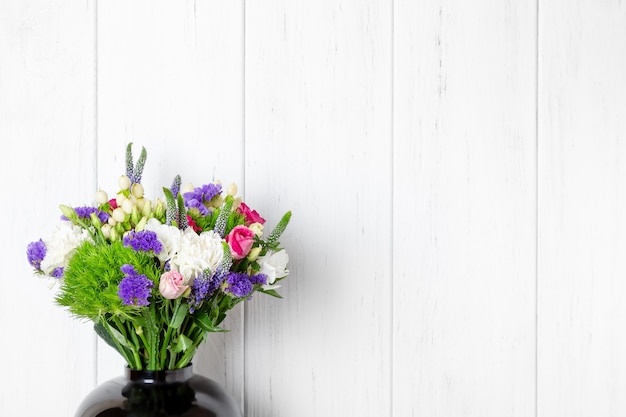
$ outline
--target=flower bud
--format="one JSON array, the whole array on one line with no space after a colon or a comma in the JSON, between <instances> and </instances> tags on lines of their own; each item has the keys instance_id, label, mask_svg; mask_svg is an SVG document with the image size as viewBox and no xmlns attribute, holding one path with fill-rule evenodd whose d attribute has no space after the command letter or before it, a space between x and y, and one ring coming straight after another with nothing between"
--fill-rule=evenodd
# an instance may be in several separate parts
<instances>
[{"instance_id":1,"label":"flower bud","mask_svg":"<svg viewBox=\"0 0 626 417\"><path fill-rule=\"evenodd\" d=\"M137 198L135 201L135 204L139 211L140 209L140 212L143 208L145 203L145 199L142 197L141 198Z\"/></svg>"},{"instance_id":2,"label":"flower bud","mask_svg":"<svg viewBox=\"0 0 626 417\"><path fill-rule=\"evenodd\" d=\"M145 227L147 222L148 218L144 216L136 223L135 230L137 232L144 230Z\"/></svg>"},{"instance_id":3,"label":"flower bud","mask_svg":"<svg viewBox=\"0 0 626 417\"><path fill-rule=\"evenodd\" d=\"M261 237L264 228L263 224L257 222L249 225L249 228L254 232L257 237Z\"/></svg>"},{"instance_id":4,"label":"flower bud","mask_svg":"<svg viewBox=\"0 0 626 417\"><path fill-rule=\"evenodd\" d=\"M118 207L119 208L114 209L111 215L111 216L117 223L124 222L126 218L126 213L122 209Z\"/></svg>"},{"instance_id":5,"label":"flower bud","mask_svg":"<svg viewBox=\"0 0 626 417\"><path fill-rule=\"evenodd\" d=\"M143 197L144 193L144 187L139 183L135 183L137 184L133 184L132 187L131 191L133 196L137 198L139 198Z\"/></svg>"},{"instance_id":6,"label":"flower bud","mask_svg":"<svg viewBox=\"0 0 626 417\"><path fill-rule=\"evenodd\" d=\"M120 239L120 235L117 231L115 227L111 227L109 231L109 239L113 242L117 241Z\"/></svg>"},{"instance_id":7,"label":"flower bud","mask_svg":"<svg viewBox=\"0 0 626 417\"><path fill-rule=\"evenodd\" d=\"M109 199L108 200L108 196L106 192L102 190L98 190L95 195L95 200L98 205L102 205L107 203Z\"/></svg>"},{"instance_id":8,"label":"flower bud","mask_svg":"<svg viewBox=\"0 0 626 417\"><path fill-rule=\"evenodd\" d=\"M93 226L97 228L100 228L102 224L99 218L95 212L93 212L90 214L90 218Z\"/></svg>"},{"instance_id":9,"label":"flower bud","mask_svg":"<svg viewBox=\"0 0 626 417\"><path fill-rule=\"evenodd\" d=\"M109 224L105 224L101 226L101 231L104 237L108 239L110 236L111 227Z\"/></svg>"},{"instance_id":10,"label":"flower bud","mask_svg":"<svg viewBox=\"0 0 626 417\"><path fill-rule=\"evenodd\" d=\"M262 249L261 247L255 247L254 249L253 247L247 256L247 259L251 262L253 262L255 260L256 260Z\"/></svg>"},{"instance_id":11,"label":"flower bud","mask_svg":"<svg viewBox=\"0 0 626 417\"><path fill-rule=\"evenodd\" d=\"M162 200L158 199L157 198L156 204L154 210L154 215L157 219L161 219L165 214L165 206Z\"/></svg>"},{"instance_id":12,"label":"flower bud","mask_svg":"<svg viewBox=\"0 0 626 417\"><path fill-rule=\"evenodd\" d=\"M131 214L135 206L134 202L131 199L127 199L123 201L121 205L122 210L127 214Z\"/></svg>"},{"instance_id":13,"label":"flower bud","mask_svg":"<svg viewBox=\"0 0 626 417\"><path fill-rule=\"evenodd\" d=\"M122 190L127 190L129 189L131 185L131 181L130 180L126 175L122 175L118 180L118 185L121 191Z\"/></svg>"},{"instance_id":14,"label":"flower bud","mask_svg":"<svg viewBox=\"0 0 626 417\"><path fill-rule=\"evenodd\" d=\"M63 214L67 219L72 221L77 219L79 217L78 216L73 208L69 206L65 205L60 205L59 207Z\"/></svg>"},{"instance_id":15,"label":"flower bud","mask_svg":"<svg viewBox=\"0 0 626 417\"><path fill-rule=\"evenodd\" d=\"M131 217L130 217L133 224L137 224L140 221L141 217L138 210L137 206L133 206L131 213Z\"/></svg>"},{"instance_id":16,"label":"flower bud","mask_svg":"<svg viewBox=\"0 0 626 417\"><path fill-rule=\"evenodd\" d=\"M123 203L127 198L123 193L118 193L116 196L115 200L117 205L117 207L121 207Z\"/></svg>"},{"instance_id":17,"label":"flower bud","mask_svg":"<svg viewBox=\"0 0 626 417\"><path fill-rule=\"evenodd\" d=\"M235 183L231 183L228 187L227 190L227 194L234 197L237 193L237 186Z\"/></svg>"},{"instance_id":18,"label":"flower bud","mask_svg":"<svg viewBox=\"0 0 626 417\"><path fill-rule=\"evenodd\" d=\"M142 215L145 216L150 216L152 211L152 205L151 200L145 199L143 201L143 206L141 209Z\"/></svg>"},{"instance_id":19,"label":"flower bud","mask_svg":"<svg viewBox=\"0 0 626 417\"><path fill-rule=\"evenodd\" d=\"M112 215L111 215L108 220L107 222L109 224L107 225L114 226L118 223L117 222L113 217Z\"/></svg>"}]
</instances>

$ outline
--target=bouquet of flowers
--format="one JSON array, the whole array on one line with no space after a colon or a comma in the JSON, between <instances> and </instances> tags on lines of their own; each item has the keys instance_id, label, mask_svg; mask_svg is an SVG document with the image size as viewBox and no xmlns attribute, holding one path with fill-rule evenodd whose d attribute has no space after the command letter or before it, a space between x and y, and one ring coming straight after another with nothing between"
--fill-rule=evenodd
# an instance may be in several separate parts
<instances>
[{"instance_id":1,"label":"bouquet of flowers","mask_svg":"<svg viewBox=\"0 0 626 417\"><path fill-rule=\"evenodd\" d=\"M158 370L183 368L188 365L197 349L210 332L223 331L220 325L228 311L257 292L279 297L278 282L287 276L288 255L278 240L290 221L291 213L287 212L268 235L264 231L264 219L236 196L237 191L234 183L224 191L220 183L211 183L198 187L188 186L181 188L181 177L176 175L170 188L163 187L164 200L145 198L141 178L147 154L145 148L135 163L130 142L126 149L126 173L118 181L120 191L111 200L103 190L97 191L94 206L74 207L61 205L62 220L50 236L30 243L27 248L27 259L37 274L47 276L58 285L55 300L75 317L92 321L97 334L116 350L133 370Z\"/></svg>"}]
</instances>

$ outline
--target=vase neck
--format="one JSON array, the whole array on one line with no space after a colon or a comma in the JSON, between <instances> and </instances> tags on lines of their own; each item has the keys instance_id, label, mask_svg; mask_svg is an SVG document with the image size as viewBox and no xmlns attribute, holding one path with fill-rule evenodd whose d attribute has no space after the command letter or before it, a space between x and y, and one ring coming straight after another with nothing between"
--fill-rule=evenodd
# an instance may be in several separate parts
<instances>
[{"instance_id":1,"label":"vase neck","mask_svg":"<svg viewBox=\"0 0 626 417\"><path fill-rule=\"evenodd\" d=\"M146 384L178 383L185 382L193 376L193 369L191 363L184 368L169 370L133 370L127 367L126 370L126 376L128 381Z\"/></svg>"}]
</instances>

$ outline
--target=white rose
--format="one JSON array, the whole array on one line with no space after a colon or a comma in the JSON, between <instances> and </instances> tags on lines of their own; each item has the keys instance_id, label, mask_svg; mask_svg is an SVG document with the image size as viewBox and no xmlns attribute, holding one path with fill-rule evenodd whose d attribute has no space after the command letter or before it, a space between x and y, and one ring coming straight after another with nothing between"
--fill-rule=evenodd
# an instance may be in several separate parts
<instances>
[{"instance_id":1,"label":"white rose","mask_svg":"<svg viewBox=\"0 0 626 417\"><path fill-rule=\"evenodd\" d=\"M196 277L201 276L204 270L209 269L212 273L216 271L223 259L222 237L213 231L207 231L203 232L199 235L191 228L187 228L183 233L177 253L173 255L170 261L171 268L181 273L185 278L184 285L191 285Z\"/></svg>"},{"instance_id":2,"label":"white rose","mask_svg":"<svg viewBox=\"0 0 626 417\"><path fill-rule=\"evenodd\" d=\"M69 262L77 247L84 241L91 238L88 232L68 221L64 221L60 223L49 237L43 239L46 247L46 254L41 263L41 268L44 273L50 275L56 268L61 267L65 268Z\"/></svg>"},{"instance_id":3,"label":"white rose","mask_svg":"<svg viewBox=\"0 0 626 417\"><path fill-rule=\"evenodd\" d=\"M150 218L145 225L144 230L156 232L158 240L162 243L162 251L156 256L161 262L165 262L173 256L178 251L182 237L182 232L177 227L161 223L160 221L154 218Z\"/></svg>"},{"instance_id":4,"label":"white rose","mask_svg":"<svg viewBox=\"0 0 626 417\"><path fill-rule=\"evenodd\" d=\"M286 268L289 258L287 253L284 249L277 252L269 252L258 260L260 267L259 273L267 276L267 284L263 286L264 290L278 288L278 285L273 285L276 279L285 277L290 273Z\"/></svg>"}]
</instances>

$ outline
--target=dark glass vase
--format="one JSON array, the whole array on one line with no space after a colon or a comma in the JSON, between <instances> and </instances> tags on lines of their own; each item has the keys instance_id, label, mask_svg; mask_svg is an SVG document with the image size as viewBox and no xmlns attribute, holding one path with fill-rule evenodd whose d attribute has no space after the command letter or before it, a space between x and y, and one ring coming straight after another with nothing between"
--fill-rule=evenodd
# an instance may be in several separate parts
<instances>
[{"instance_id":1,"label":"dark glass vase","mask_svg":"<svg viewBox=\"0 0 626 417\"><path fill-rule=\"evenodd\" d=\"M194 373L191 364L183 369L159 371L134 371L126 368L126 375L106 382L98 386L83 399L76 412L75 417L243 417L240 409L236 402L227 394L221 386L214 381Z\"/></svg>"}]
</instances>

